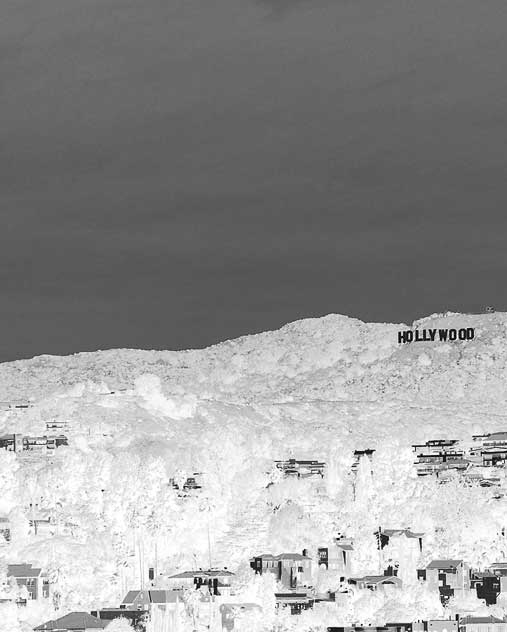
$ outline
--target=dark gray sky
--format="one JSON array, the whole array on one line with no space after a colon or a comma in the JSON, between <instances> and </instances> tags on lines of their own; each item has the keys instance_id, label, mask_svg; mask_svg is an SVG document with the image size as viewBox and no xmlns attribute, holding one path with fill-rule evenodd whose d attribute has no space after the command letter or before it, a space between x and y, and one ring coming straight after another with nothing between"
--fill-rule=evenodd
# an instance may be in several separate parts
<instances>
[{"instance_id":1,"label":"dark gray sky","mask_svg":"<svg viewBox=\"0 0 507 632\"><path fill-rule=\"evenodd\" d=\"M501 0L1 0L0 13L0 360L114 347L189 348L279 326L294 319L336 312L371 320L406 321L442 309L475 310L489 303L505 308L507 201L507 4Z\"/></svg>"}]
</instances>

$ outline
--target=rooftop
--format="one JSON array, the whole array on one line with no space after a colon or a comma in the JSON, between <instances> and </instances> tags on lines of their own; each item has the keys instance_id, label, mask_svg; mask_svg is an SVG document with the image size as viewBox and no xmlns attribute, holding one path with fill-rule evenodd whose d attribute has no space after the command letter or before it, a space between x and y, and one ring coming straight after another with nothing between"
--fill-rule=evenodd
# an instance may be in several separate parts
<instances>
[{"instance_id":1,"label":"rooftop","mask_svg":"<svg viewBox=\"0 0 507 632\"><path fill-rule=\"evenodd\" d=\"M457 559L445 559L443 560L434 560L429 563L426 567L428 569L439 569L443 570L448 569L456 569L459 565L463 563L463 560Z\"/></svg>"},{"instance_id":2,"label":"rooftop","mask_svg":"<svg viewBox=\"0 0 507 632\"><path fill-rule=\"evenodd\" d=\"M103 629L110 621L102 621L85 612L73 612L57 619L48 621L36 627L35 630L83 630L92 628Z\"/></svg>"},{"instance_id":3,"label":"rooftop","mask_svg":"<svg viewBox=\"0 0 507 632\"><path fill-rule=\"evenodd\" d=\"M12 576L18 578L32 577L36 577L40 576L41 572L41 568L33 568L31 564L23 563L25 564L9 564L7 568L7 575Z\"/></svg>"}]
</instances>

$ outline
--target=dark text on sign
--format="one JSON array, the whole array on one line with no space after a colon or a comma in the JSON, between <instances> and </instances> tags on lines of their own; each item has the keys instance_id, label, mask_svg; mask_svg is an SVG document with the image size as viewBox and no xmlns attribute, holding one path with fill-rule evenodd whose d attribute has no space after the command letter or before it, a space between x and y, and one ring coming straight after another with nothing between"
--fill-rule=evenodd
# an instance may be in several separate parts
<instances>
[{"instance_id":1,"label":"dark text on sign","mask_svg":"<svg viewBox=\"0 0 507 632\"><path fill-rule=\"evenodd\" d=\"M399 331L398 334L398 343L425 342L439 341L443 342L452 341L459 341L472 340L475 336L475 332L474 328L466 328L452 329L422 329Z\"/></svg>"}]
</instances>

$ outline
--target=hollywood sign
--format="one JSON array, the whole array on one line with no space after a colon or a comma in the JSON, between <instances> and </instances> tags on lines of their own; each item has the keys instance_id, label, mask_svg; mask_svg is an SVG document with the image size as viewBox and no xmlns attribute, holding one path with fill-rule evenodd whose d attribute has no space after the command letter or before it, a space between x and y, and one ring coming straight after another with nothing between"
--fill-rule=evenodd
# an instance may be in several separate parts
<instances>
[{"instance_id":1,"label":"hollywood sign","mask_svg":"<svg viewBox=\"0 0 507 632\"><path fill-rule=\"evenodd\" d=\"M400 331L398 333L398 343L424 342L441 341L443 342L461 340L460 341L470 340L474 339L475 333L474 328L466 328L454 329L422 329Z\"/></svg>"}]
</instances>

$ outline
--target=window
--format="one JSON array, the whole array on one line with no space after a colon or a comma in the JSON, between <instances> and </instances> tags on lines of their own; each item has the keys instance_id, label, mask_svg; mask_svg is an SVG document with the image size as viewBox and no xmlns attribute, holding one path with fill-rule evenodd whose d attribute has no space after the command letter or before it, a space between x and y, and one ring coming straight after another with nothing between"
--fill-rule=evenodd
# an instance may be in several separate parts
<instances>
[{"instance_id":1,"label":"window","mask_svg":"<svg viewBox=\"0 0 507 632\"><path fill-rule=\"evenodd\" d=\"M298 566L298 572L303 572L303 570L304 570L302 566Z\"/></svg>"}]
</instances>

